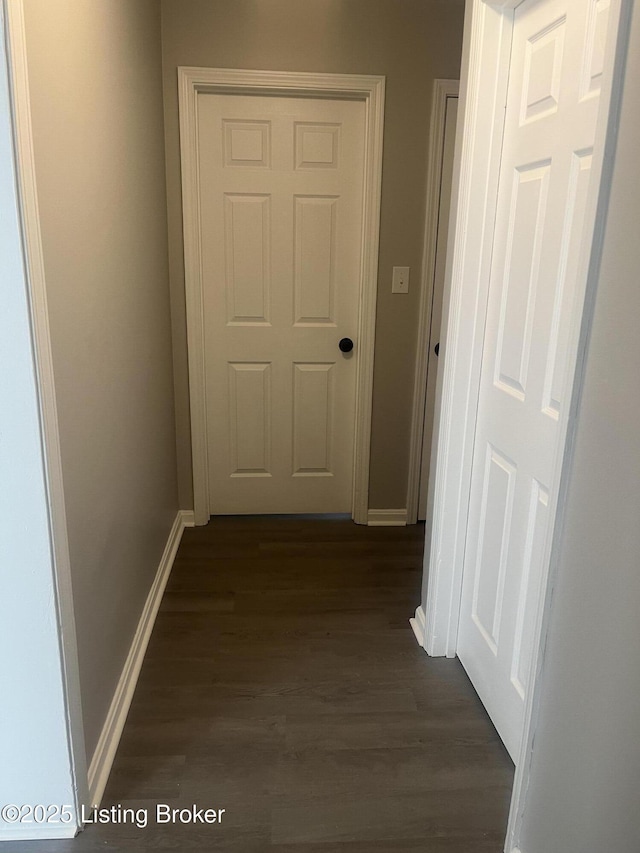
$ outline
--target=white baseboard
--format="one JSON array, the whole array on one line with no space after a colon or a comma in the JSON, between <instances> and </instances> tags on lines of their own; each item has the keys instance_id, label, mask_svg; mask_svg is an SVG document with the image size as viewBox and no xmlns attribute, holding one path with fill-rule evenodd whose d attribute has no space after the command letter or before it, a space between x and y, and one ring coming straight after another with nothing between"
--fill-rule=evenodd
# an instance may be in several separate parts
<instances>
[{"instance_id":1,"label":"white baseboard","mask_svg":"<svg viewBox=\"0 0 640 853\"><path fill-rule=\"evenodd\" d=\"M195 515L193 510L181 510L180 513L182 517L183 521L183 527L188 528L195 527Z\"/></svg>"},{"instance_id":2,"label":"white baseboard","mask_svg":"<svg viewBox=\"0 0 640 853\"><path fill-rule=\"evenodd\" d=\"M407 509L368 509L368 526L406 526L407 522Z\"/></svg>"},{"instance_id":3,"label":"white baseboard","mask_svg":"<svg viewBox=\"0 0 640 853\"><path fill-rule=\"evenodd\" d=\"M55 825L50 823L40 824L31 823L25 824L16 824L8 825L8 828L0 830L0 844L6 841L20 841L24 842L50 840L57 840L74 838L78 831L78 825L75 818L70 824L59 824Z\"/></svg>"},{"instance_id":4,"label":"white baseboard","mask_svg":"<svg viewBox=\"0 0 640 853\"><path fill-rule=\"evenodd\" d=\"M410 618L409 622L414 632L417 641L420 647L424 648L426 629L426 625L425 612L421 605L415 610L415 616Z\"/></svg>"},{"instance_id":5,"label":"white baseboard","mask_svg":"<svg viewBox=\"0 0 640 853\"><path fill-rule=\"evenodd\" d=\"M132 699L144 657L160 604L185 527L194 526L193 511L178 511L169 535L156 575L145 604L95 751L89 767L88 775L90 803L93 808L99 806L113 762Z\"/></svg>"}]
</instances>

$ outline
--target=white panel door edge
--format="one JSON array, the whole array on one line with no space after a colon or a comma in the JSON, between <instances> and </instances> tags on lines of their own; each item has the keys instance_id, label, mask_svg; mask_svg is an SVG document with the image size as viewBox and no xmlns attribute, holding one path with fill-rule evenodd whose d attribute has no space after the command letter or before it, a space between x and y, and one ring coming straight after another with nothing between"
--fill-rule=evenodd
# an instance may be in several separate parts
<instances>
[{"instance_id":1,"label":"white panel door edge","mask_svg":"<svg viewBox=\"0 0 640 853\"><path fill-rule=\"evenodd\" d=\"M205 524L209 516L208 498L204 366L203 316L198 181L197 96L203 92L286 94L305 97L317 95L362 100L365 106L365 166L363 198L363 248L359 287L360 307L357 338L359 345L356 371L355 436L352 514L355 522L367 523L369 463L376 295L381 182L382 142L384 99L384 78L379 76L323 74L182 67L178 68L186 297L195 518L197 524Z\"/></svg>"}]
</instances>

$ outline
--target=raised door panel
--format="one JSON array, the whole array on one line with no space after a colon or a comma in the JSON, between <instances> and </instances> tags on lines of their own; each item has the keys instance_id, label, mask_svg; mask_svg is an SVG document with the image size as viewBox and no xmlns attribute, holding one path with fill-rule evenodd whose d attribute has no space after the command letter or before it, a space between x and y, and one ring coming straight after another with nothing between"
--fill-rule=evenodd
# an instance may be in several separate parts
<instances>
[{"instance_id":1,"label":"raised door panel","mask_svg":"<svg viewBox=\"0 0 640 853\"><path fill-rule=\"evenodd\" d=\"M236 325L255 324L268 324L270 315L271 241L270 215L271 199L270 195L250 195L224 194L224 216L227 323Z\"/></svg>"},{"instance_id":2,"label":"raised door panel","mask_svg":"<svg viewBox=\"0 0 640 853\"><path fill-rule=\"evenodd\" d=\"M271 168L271 121L222 120L223 138L223 160L225 167Z\"/></svg>"},{"instance_id":3,"label":"raised door panel","mask_svg":"<svg viewBox=\"0 0 640 853\"><path fill-rule=\"evenodd\" d=\"M293 476L302 477L333 476L332 444L334 393L334 363L295 363L294 368L293 395Z\"/></svg>"},{"instance_id":4,"label":"raised door panel","mask_svg":"<svg viewBox=\"0 0 640 853\"><path fill-rule=\"evenodd\" d=\"M524 401L534 314L540 257L545 220L550 168L550 160L540 163L518 167L514 170L506 242L506 260L503 273L494 382L497 387Z\"/></svg>"},{"instance_id":5,"label":"raised door panel","mask_svg":"<svg viewBox=\"0 0 640 853\"><path fill-rule=\"evenodd\" d=\"M508 564L509 545L517 469L513 463L493 447L488 445L486 451L480 513L478 545L475 561L475 581L473 593L472 618L485 642L495 656L498 652L505 578Z\"/></svg>"},{"instance_id":6,"label":"raised door panel","mask_svg":"<svg viewBox=\"0 0 640 853\"><path fill-rule=\"evenodd\" d=\"M229 473L231 477L258 477L271 476L271 428L272 420L271 363L228 363L228 431L230 452L229 457L231 464Z\"/></svg>"},{"instance_id":7,"label":"raised door panel","mask_svg":"<svg viewBox=\"0 0 640 853\"><path fill-rule=\"evenodd\" d=\"M611 0L590 0L588 27L585 45L581 92L582 98L598 95L601 88L604 69L605 49L611 6Z\"/></svg>"},{"instance_id":8,"label":"raised door panel","mask_svg":"<svg viewBox=\"0 0 640 853\"><path fill-rule=\"evenodd\" d=\"M334 196L296 196L294 200L294 316L296 325L335 324L335 312L336 238L338 205L339 199Z\"/></svg>"},{"instance_id":9,"label":"raised door panel","mask_svg":"<svg viewBox=\"0 0 640 853\"><path fill-rule=\"evenodd\" d=\"M339 165L341 134L341 124L335 123L312 123L296 122L294 127L295 139L295 169L337 169Z\"/></svg>"},{"instance_id":10,"label":"raised door panel","mask_svg":"<svg viewBox=\"0 0 640 853\"><path fill-rule=\"evenodd\" d=\"M563 15L529 37L525 45L525 69L522 90L520 123L522 124L550 116L558 109L560 94L561 74L564 51L564 40L566 21L566 16Z\"/></svg>"},{"instance_id":11,"label":"raised door panel","mask_svg":"<svg viewBox=\"0 0 640 853\"><path fill-rule=\"evenodd\" d=\"M523 700L528 682L533 649L535 622L542 574L541 570L548 518L548 490L534 479L531 488L526 526L524 554L521 576L520 593L518 597L515 631L511 656L511 682Z\"/></svg>"},{"instance_id":12,"label":"raised door panel","mask_svg":"<svg viewBox=\"0 0 640 853\"><path fill-rule=\"evenodd\" d=\"M577 278L580 247L592 161L592 150L572 154L558 269L547 352L542 404L542 412L558 421L565 392L568 350L572 320L575 312Z\"/></svg>"}]
</instances>

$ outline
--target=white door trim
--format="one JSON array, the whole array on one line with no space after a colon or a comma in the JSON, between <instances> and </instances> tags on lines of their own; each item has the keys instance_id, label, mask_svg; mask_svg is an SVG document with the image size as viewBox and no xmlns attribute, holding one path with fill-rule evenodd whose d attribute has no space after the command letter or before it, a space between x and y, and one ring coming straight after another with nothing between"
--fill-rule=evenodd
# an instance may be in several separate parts
<instances>
[{"instance_id":1,"label":"white door trim","mask_svg":"<svg viewBox=\"0 0 640 853\"><path fill-rule=\"evenodd\" d=\"M447 332L441 343L439 376L441 395L436 467L428 502L427 517L433 520L429 554L429 582L427 587L425 648L430 655L455 657L466 526L466 516L471 474L472 450L491 252L503 123L494 119L505 104L512 15L496 11L481 0L467 3L458 120L450 226L454 238L449 241L443 311L443 328ZM492 45L492 51L483 51L484 44Z\"/></svg>"},{"instance_id":2,"label":"white door trim","mask_svg":"<svg viewBox=\"0 0 640 853\"><path fill-rule=\"evenodd\" d=\"M407 524L415 524L417 520L425 417L425 408L428 374L431 322L438 228L438 215L440 204L442 165L447 99L459 95L459 81L451 79L434 79L428 154L426 207L421 276L421 287L418 314L418 331L410 440L409 470L407 500Z\"/></svg>"},{"instance_id":3,"label":"white door trim","mask_svg":"<svg viewBox=\"0 0 640 853\"><path fill-rule=\"evenodd\" d=\"M208 464L207 460L203 306L203 285L201 271L197 118L197 93L204 92L223 94L270 94L363 100L366 107L362 258L359 297L360 312L358 330L353 490L352 516L356 523L367 524L372 395L382 163L385 78L381 76L261 71L187 67L178 68L187 331L195 523L206 524L209 518Z\"/></svg>"},{"instance_id":4,"label":"white door trim","mask_svg":"<svg viewBox=\"0 0 640 853\"><path fill-rule=\"evenodd\" d=\"M459 125L463 131L457 135L450 231L458 236L449 245L446 279L448 288L443 326L447 331L442 353L441 406L435 478L428 511L433 519L431 539L428 546L424 644L428 654L454 657L456 651L474 436L496 202L513 19L514 2L504 3L470 0L466 9ZM533 745L538 682L543 661L544 640L563 519L561 495L570 461L582 381L581 361L585 351L592 314L608 198L624 64L626 34L632 0L612 0L605 78L611 82L602 91L595 150L602 153L594 162L585 222L593 225L592 235L587 234L579 276L586 285L584 310L571 329L569 352L577 354L577 368L570 357L569 371L575 371L571 403L560 416L561 462L550 491L549 517L556 520L545 547L545 567L535 624L534 654L527 689L523 741L517 764L505 850L516 853Z\"/></svg>"},{"instance_id":5,"label":"white door trim","mask_svg":"<svg viewBox=\"0 0 640 853\"><path fill-rule=\"evenodd\" d=\"M59 621L61 664L70 748L70 761L74 780L76 816L80 814L80 806L89 806L89 795L73 599L57 408L48 312L45 273L37 187L28 72L26 38L23 0L4 0L7 46L8 51L18 184L32 330L35 352L35 366L39 398L49 510L49 520L55 574L56 606Z\"/></svg>"}]
</instances>

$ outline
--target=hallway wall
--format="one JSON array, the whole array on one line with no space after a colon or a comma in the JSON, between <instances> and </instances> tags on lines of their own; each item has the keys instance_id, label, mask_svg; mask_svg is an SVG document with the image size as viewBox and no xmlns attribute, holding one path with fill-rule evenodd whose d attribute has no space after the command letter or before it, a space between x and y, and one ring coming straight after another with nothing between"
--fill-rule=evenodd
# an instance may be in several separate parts
<instances>
[{"instance_id":1,"label":"hallway wall","mask_svg":"<svg viewBox=\"0 0 640 853\"><path fill-rule=\"evenodd\" d=\"M36 165L62 455L87 756L92 756L145 601L178 509L168 279L159 5L155 0L25 0L26 30Z\"/></svg>"},{"instance_id":2,"label":"hallway wall","mask_svg":"<svg viewBox=\"0 0 640 853\"><path fill-rule=\"evenodd\" d=\"M406 506L410 425L414 374L420 270L423 240L428 128L433 78L457 78L459 74L464 6L461 0L233 0L162 0L162 19L170 263L171 275L180 498L183 509L193 507L185 314L177 86L177 65L387 75L380 251L369 506L373 508L402 508ZM409 295L391 295L391 270L394 265L411 266L411 285Z\"/></svg>"},{"instance_id":3,"label":"hallway wall","mask_svg":"<svg viewBox=\"0 0 640 853\"><path fill-rule=\"evenodd\" d=\"M540 695L540 712L520 846L522 853L601 853L606 850L627 853L640 851L640 827L637 816L640 779L640 623L640 405L638 373L640 358L638 270L640 259L637 225L640 202L640 169L638 158L640 134L640 8L635 4L608 218L573 461L566 501L566 521L554 594Z\"/></svg>"}]
</instances>

